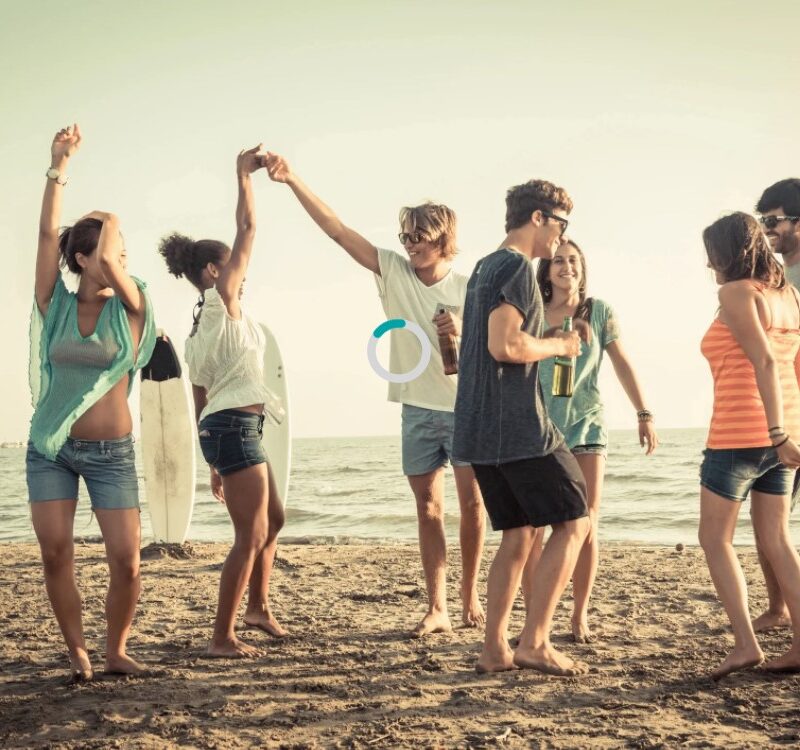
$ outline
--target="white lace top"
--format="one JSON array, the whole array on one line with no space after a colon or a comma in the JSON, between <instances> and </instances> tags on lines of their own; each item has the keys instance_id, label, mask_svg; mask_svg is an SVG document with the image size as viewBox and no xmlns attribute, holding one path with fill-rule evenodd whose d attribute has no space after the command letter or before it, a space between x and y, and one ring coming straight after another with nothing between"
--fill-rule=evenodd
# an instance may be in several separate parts
<instances>
[{"instance_id":1,"label":"white lace top","mask_svg":"<svg viewBox=\"0 0 800 750\"><path fill-rule=\"evenodd\" d=\"M267 402L269 393L264 383L263 363L266 343L264 334L260 326L243 312L240 321L231 317L216 288L212 288L205 291L205 298L197 328L185 343L185 359L189 369L189 379L193 385L204 387L207 392L207 404L200 416L201 421L206 416L225 409L232 409Z\"/></svg>"}]
</instances>

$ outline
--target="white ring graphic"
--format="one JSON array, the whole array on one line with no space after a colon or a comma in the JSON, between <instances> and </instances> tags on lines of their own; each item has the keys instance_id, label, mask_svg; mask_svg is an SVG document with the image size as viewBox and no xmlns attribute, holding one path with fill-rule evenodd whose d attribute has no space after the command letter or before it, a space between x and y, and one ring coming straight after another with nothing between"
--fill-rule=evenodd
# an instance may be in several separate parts
<instances>
[{"instance_id":1,"label":"white ring graphic","mask_svg":"<svg viewBox=\"0 0 800 750\"><path fill-rule=\"evenodd\" d=\"M393 383L404 383L412 381L419 377L426 369L430 361L432 353L431 343L421 326L412 321L401 319L390 319L378 326L374 331L367 344L367 356L372 369L382 378ZM385 369L377 359L377 347L379 338L392 329L406 329L417 337L421 346L421 353L419 362L413 369L404 373L393 373Z\"/></svg>"}]
</instances>

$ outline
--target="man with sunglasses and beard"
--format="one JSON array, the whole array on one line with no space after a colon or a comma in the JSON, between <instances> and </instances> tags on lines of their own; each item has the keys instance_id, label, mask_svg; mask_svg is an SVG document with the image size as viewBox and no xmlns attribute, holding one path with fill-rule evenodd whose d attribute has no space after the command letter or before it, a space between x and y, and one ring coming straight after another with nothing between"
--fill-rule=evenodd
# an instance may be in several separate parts
<instances>
[{"instance_id":1,"label":"man with sunglasses and beard","mask_svg":"<svg viewBox=\"0 0 800 750\"><path fill-rule=\"evenodd\" d=\"M786 279L800 291L800 178L789 178L776 182L764 191L755 208L761 224L774 252L782 257ZM768 595L768 609L753 621L754 632L761 632L780 627L787 627L792 624L789 612L775 574L763 554L756 536L759 561L763 571ZM792 510L797 501L800 482L800 472L796 472L791 506ZM800 663L797 667L800 671Z\"/></svg>"},{"instance_id":2,"label":"man with sunglasses and beard","mask_svg":"<svg viewBox=\"0 0 800 750\"><path fill-rule=\"evenodd\" d=\"M453 428L457 378L446 374L438 342L439 335L461 336L461 317L468 279L450 267L456 252L456 216L447 206L431 203L401 209L399 239L405 254L379 248L345 224L293 172L284 158L270 152L264 161L271 180L288 185L313 221L360 265L373 273L387 319L402 319L416 324L430 341L431 359L419 376L406 382L390 382L388 400L402 404L402 467L416 499L420 549L428 596L428 611L411 633L417 637L451 630L446 596L446 545L444 527L444 468L452 462L461 514L460 535L462 558L461 600L463 624L468 627L482 627L486 618L477 593L477 581L485 531L485 516L481 495L471 466L452 459ZM391 336L390 367L392 373L406 373L417 369L422 344L406 331Z\"/></svg>"}]
</instances>

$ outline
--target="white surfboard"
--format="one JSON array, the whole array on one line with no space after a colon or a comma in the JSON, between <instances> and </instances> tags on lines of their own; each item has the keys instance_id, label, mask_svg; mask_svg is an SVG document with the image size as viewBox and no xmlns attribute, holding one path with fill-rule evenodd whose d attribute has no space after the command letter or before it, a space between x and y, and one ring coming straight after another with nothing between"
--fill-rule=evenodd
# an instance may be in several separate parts
<instances>
[{"instance_id":1,"label":"white surfboard","mask_svg":"<svg viewBox=\"0 0 800 750\"><path fill-rule=\"evenodd\" d=\"M266 416L263 429L263 444L275 478L277 488L284 506L287 502L291 460L291 441L289 399L286 375L279 347L275 338L267 326L260 324L266 339L264 362L264 380L266 387L276 397L265 404Z\"/></svg>"},{"instance_id":2,"label":"white surfboard","mask_svg":"<svg viewBox=\"0 0 800 750\"><path fill-rule=\"evenodd\" d=\"M151 361L142 369L141 396L141 437L146 499L150 515L154 539L158 542L183 543L187 537L194 504L196 475L195 430L193 408L177 355L169 339L160 330Z\"/></svg>"}]
</instances>

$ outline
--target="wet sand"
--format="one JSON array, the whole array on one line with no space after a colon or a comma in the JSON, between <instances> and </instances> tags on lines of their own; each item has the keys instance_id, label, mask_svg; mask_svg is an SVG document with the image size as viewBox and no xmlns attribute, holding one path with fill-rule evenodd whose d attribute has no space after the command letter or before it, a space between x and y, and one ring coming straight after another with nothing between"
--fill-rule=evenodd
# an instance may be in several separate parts
<instances>
[{"instance_id":1,"label":"wet sand","mask_svg":"<svg viewBox=\"0 0 800 750\"><path fill-rule=\"evenodd\" d=\"M406 634L424 612L424 587L416 546L341 546L281 545L274 578L273 610L292 637L278 642L258 631L245 631L244 639L266 646L267 655L255 661L221 661L202 658L215 608L219 572L227 547L219 544L197 544L184 560L151 553L143 561L143 591L129 652L152 668L149 677L99 677L90 684L66 686L68 660L45 596L36 545L3 544L0 575L0 748L246 748L250 747L317 748L449 747L632 748L799 746L800 676L774 676L755 669L714 683L706 676L733 643L724 614L716 599L700 549L691 547L679 553L673 548L612 545L604 547L591 620L599 638L595 644L575 645L568 640L570 600L568 593L557 611L553 641L572 655L591 663L589 676L561 680L527 671L480 676L473 672L482 634L468 628L412 641ZM85 542L77 546L79 582L84 598L84 625L95 668L102 668L103 600L107 578L102 545ZM765 595L753 550L742 551L754 614L764 605ZM769 658L788 649L790 634L786 629L763 635L762 645ZM457 575L460 561L453 553L449 577L451 620L460 624ZM519 601L512 617L512 635L521 627L523 612ZM482 571L482 594L492 547Z\"/></svg>"}]
</instances>

